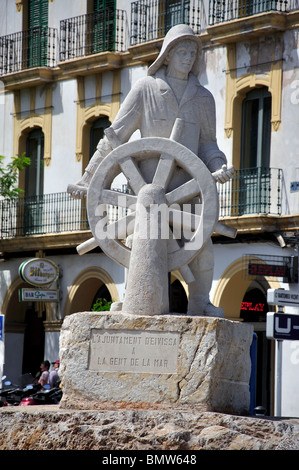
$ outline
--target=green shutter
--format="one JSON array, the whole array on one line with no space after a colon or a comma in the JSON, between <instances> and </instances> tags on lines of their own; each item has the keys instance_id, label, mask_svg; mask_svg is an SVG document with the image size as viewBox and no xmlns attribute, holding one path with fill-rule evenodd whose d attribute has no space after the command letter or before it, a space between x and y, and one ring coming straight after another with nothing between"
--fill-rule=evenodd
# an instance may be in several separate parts
<instances>
[{"instance_id":1,"label":"green shutter","mask_svg":"<svg viewBox=\"0 0 299 470\"><path fill-rule=\"evenodd\" d=\"M115 23L116 11L115 0L94 0L93 4L94 10L93 41L93 45L92 52L94 53L108 51L115 51Z\"/></svg>"},{"instance_id":2,"label":"green shutter","mask_svg":"<svg viewBox=\"0 0 299 470\"><path fill-rule=\"evenodd\" d=\"M104 8L111 8L115 9L115 0L94 0L94 11L97 11Z\"/></svg>"},{"instance_id":3,"label":"green shutter","mask_svg":"<svg viewBox=\"0 0 299 470\"><path fill-rule=\"evenodd\" d=\"M48 0L29 0L29 8L28 23L29 29L36 27L42 26L48 26Z\"/></svg>"},{"instance_id":4,"label":"green shutter","mask_svg":"<svg viewBox=\"0 0 299 470\"><path fill-rule=\"evenodd\" d=\"M28 7L28 16L29 38L28 42L29 52L28 59L29 57L29 67L43 66L47 65L47 55L48 33L47 29L48 25L48 0L29 0Z\"/></svg>"}]
</instances>

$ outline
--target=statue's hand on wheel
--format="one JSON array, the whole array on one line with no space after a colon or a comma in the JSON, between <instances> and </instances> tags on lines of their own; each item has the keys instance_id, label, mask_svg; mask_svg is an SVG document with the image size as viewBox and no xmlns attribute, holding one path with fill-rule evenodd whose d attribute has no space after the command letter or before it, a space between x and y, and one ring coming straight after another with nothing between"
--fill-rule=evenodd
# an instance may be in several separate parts
<instances>
[{"instance_id":1,"label":"statue's hand on wheel","mask_svg":"<svg viewBox=\"0 0 299 470\"><path fill-rule=\"evenodd\" d=\"M222 165L222 168L212 173L212 175L216 181L221 183L222 184L226 183L228 181L233 177L235 170L234 166L232 166L228 168L227 167L226 165Z\"/></svg>"}]
</instances>

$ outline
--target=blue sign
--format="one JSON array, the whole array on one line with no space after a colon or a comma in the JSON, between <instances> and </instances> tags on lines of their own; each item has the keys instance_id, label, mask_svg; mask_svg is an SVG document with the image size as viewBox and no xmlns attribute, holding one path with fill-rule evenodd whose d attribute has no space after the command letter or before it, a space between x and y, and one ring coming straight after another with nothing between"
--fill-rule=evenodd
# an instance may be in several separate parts
<instances>
[{"instance_id":1,"label":"blue sign","mask_svg":"<svg viewBox=\"0 0 299 470\"><path fill-rule=\"evenodd\" d=\"M288 314L284 313L267 313L266 335L268 339L284 340L299 340L299 315Z\"/></svg>"},{"instance_id":2,"label":"blue sign","mask_svg":"<svg viewBox=\"0 0 299 470\"><path fill-rule=\"evenodd\" d=\"M0 315L0 341L4 341L4 315Z\"/></svg>"}]
</instances>

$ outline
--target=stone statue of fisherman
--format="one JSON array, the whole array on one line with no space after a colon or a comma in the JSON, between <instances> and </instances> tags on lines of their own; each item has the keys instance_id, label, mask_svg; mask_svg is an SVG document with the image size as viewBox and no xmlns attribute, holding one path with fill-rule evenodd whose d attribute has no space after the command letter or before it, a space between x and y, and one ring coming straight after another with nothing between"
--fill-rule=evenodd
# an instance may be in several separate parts
<instances>
[{"instance_id":1,"label":"stone statue of fisherman","mask_svg":"<svg viewBox=\"0 0 299 470\"><path fill-rule=\"evenodd\" d=\"M211 173L218 172L214 177L223 184L233 176L233 171L226 167L227 160L224 154L219 150L216 139L216 123L214 98L208 90L201 86L198 79L200 58L202 46L200 40L188 25L177 25L170 29L165 38L160 52L157 58L149 68L147 76L139 80L128 94L111 126L121 143L127 142L135 131L139 129L142 137L164 137L169 138L176 118L181 118L184 122L184 126L178 141L196 154L204 162ZM223 310L211 303L209 297L213 276L214 259L212 242L210 239L189 265L196 280L189 285L188 315L197 315L223 317ZM67 189L74 197L84 197L92 177L99 164L112 149L108 140L105 136L99 143L96 151L89 163L81 180Z\"/></svg>"}]
</instances>

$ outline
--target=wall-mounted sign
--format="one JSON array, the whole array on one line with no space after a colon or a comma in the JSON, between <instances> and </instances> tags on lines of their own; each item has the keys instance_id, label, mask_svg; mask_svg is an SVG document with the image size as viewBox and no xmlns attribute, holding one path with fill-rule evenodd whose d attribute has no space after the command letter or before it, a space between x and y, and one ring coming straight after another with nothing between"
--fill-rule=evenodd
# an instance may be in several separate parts
<instances>
[{"instance_id":1,"label":"wall-mounted sign","mask_svg":"<svg viewBox=\"0 0 299 470\"><path fill-rule=\"evenodd\" d=\"M48 302L58 302L59 298L58 297L58 290L52 289L38 289L22 288L24 289L19 289L19 299L21 302L24 301L33 301L39 302L37 301Z\"/></svg>"},{"instance_id":2,"label":"wall-mounted sign","mask_svg":"<svg viewBox=\"0 0 299 470\"><path fill-rule=\"evenodd\" d=\"M267 294L267 298L268 304L272 305L285 306L292 306L299 307L299 292L288 291L284 289L268 289Z\"/></svg>"},{"instance_id":3,"label":"wall-mounted sign","mask_svg":"<svg viewBox=\"0 0 299 470\"><path fill-rule=\"evenodd\" d=\"M269 264L261 263L254 263L250 262L248 265L248 274L259 276L257 275L266 276L282 277L286 278L289 277L290 271L288 266L284 265Z\"/></svg>"},{"instance_id":4,"label":"wall-mounted sign","mask_svg":"<svg viewBox=\"0 0 299 470\"><path fill-rule=\"evenodd\" d=\"M267 338L271 339L282 340L299 340L299 315L288 314L282 313L281 314L269 312L267 313L266 334Z\"/></svg>"},{"instance_id":5,"label":"wall-mounted sign","mask_svg":"<svg viewBox=\"0 0 299 470\"><path fill-rule=\"evenodd\" d=\"M26 282L34 286L40 287L41 286L46 286L52 283L57 280L59 273L58 267L51 261L44 258L34 258L29 260L22 263L19 268L19 273L22 279Z\"/></svg>"},{"instance_id":6,"label":"wall-mounted sign","mask_svg":"<svg viewBox=\"0 0 299 470\"><path fill-rule=\"evenodd\" d=\"M297 181L293 181L295 182L291 182L290 187L290 191L293 192L299 191L299 182Z\"/></svg>"}]
</instances>

